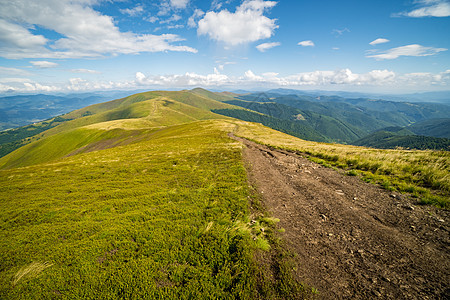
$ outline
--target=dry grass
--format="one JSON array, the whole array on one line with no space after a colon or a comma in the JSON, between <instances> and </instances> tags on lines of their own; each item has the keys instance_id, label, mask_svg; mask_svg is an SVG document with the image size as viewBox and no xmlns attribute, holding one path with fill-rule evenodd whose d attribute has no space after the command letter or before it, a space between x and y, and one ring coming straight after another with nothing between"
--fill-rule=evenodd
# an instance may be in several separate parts
<instances>
[{"instance_id":1,"label":"dry grass","mask_svg":"<svg viewBox=\"0 0 450 300\"><path fill-rule=\"evenodd\" d=\"M25 278L28 279L34 278L40 274L38 273L40 273L47 268L52 266L54 264L47 262L42 263L38 262L32 262L32 263L28 265L23 267L15 274L13 282L13 285L16 285L20 280Z\"/></svg>"}]
</instances>

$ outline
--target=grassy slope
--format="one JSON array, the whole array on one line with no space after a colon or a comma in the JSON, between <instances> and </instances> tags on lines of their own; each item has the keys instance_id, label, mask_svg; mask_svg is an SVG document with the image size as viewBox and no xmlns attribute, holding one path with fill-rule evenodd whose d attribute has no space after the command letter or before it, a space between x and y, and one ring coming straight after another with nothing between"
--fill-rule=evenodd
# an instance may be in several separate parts
<instances>
[{"instance_id":1,"label":"grassy slope","mask_svg":"<svg viewBox=\"0 0 450 300\"><path fill-rule=\"evenodd\" d=\"M240 145L226 135L235 126L225 121L203 121L169 127L154 133L152 137L141 142L65 158L51 163L0 171L0 226L2 234L0 240L0 298L5 299L95 299L115 299L170 298L174 299L235 298L246 299L284 297L296 289L285 289L292 283L280 281L281 288L275 283L261 288L265 274L260 274L253 260L253 252L269 245L263 234L270 231L267 225L264 232L252 228L247 207L249 194L245 171L242 162ZM260 229L264 222L257 222Z\"/></svg>"},{"instance_id":2,"label":"grassy slope","mask_svg":"<svg viewBox=\"0 0 450 300\"><path fill-rule=\"evenodd\" d=\"M110 141L110 146L122 144L147 134L150 128L160 128L164 126L187 123L200 120L227 118L213 113L208 110L214 108L233 107L230 105L221 103L211 99L207 99L189 92L148 92L105 103L95 105L75 111L64 116L72 120L63 123L36 136L33 142L11 153L0 159L0 168L6 168L26 166L32 164L44 162L67 155L80 148L106 140ZM111 131L114 127L117 130Z\"/></svg>"}]
</instances>

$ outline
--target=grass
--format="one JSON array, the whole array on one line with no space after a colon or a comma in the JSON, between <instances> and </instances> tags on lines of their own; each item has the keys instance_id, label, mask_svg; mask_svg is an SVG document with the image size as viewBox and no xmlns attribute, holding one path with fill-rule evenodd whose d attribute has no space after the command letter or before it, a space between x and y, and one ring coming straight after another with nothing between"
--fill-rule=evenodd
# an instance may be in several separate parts
<instances>
[{"instance_id":1,"label":"grass","mask_svg":"<svg viewBox=\"0 0 450 300\"><path fill-rule=\"evenodd\" d=\"M269 146L282 148L308 155L310 159L327 167L333 167L343 169L351 176L360 175L365 181L379 184L388 190L411 194L421 204L432 204L445 209L450 209L450 152L444 151L394 150L383 150L337 144L331 144L312 142L298 139L271 129L264 128L255 124L243 123L235 130L235 134Z\"/></svg>"},{"instance_id":2,"label":"grass","mask_svg":"<svg viewBox=\"0 0 450 300\"><path fill-rule=\"evenodd\" d=\"M258 265L254 258L257 253L269 250L270 240L265 236L274 220L262 218L251 224L248 200L250 193L242 161L240 144L226 136L234 125L225 121L203 121L169 127L156 131L146 140L105 150L75 155L46 163L0 171L0 298L5 299L256 299L272 299L287 298L281 295L299 295L296 290L288 289L294 285L281 282L277 286L269 284L258 276ZM288 286L282 293L279 286Z\"/></svg>"}]
</instances>

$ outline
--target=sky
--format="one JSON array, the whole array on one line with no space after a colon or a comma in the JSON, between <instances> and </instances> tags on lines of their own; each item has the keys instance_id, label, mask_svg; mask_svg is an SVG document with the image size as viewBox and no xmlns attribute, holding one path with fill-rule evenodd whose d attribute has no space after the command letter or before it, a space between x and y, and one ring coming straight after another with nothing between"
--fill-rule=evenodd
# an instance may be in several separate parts
<instances>
[{"instance_id":1,"label":"sky","mask_svg":"<svg viewBox=\"0 0 450 300\"><path fill-rule=\"evenodd\" d=\"M153 1L123 0L0 0L0 93L85 92L103 90L177 89L200 87L216 90L238 90L282 88L393 93L450 90L450 0L282 0L274 1L252 0L167 0Z\"/></svg>"}]
</instances>

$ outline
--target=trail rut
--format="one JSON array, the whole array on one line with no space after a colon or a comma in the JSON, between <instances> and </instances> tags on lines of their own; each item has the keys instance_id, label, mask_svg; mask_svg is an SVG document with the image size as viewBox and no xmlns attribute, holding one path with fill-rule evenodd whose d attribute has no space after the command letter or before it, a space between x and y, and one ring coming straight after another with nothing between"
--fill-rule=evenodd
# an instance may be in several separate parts
<instances>
[{"instance_id":1,"label":"trail rut","mask_svg":"<svg viewBox=\"0 0 450 300\"><path fill-rule=\"evenodd\" d=\"M295 275L303 282L315 287L319 292L319 299L450 299L450 289L449 212L428 206L417 206L405 196L386 191L374 185L363 182L356 177L346 176L339 172L316 164L299 155L281 150L275 150L237 137L231 136L245 145L244 156L247 166L250 180L262 197L265 206L271 215L280 219L279 227L284 228L285 232L280 234L286 245L295 256L297 266Z\"/></svg>"}]
</instances>

